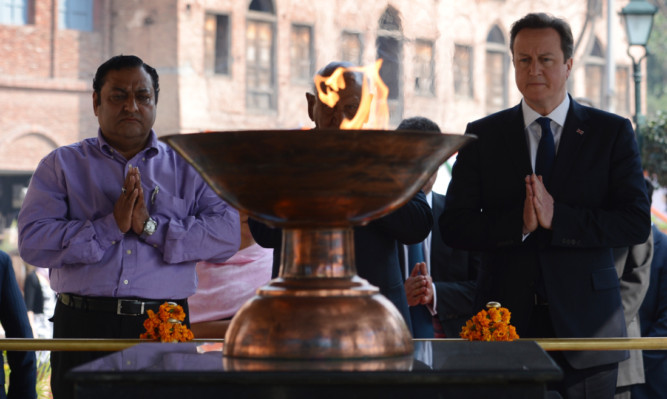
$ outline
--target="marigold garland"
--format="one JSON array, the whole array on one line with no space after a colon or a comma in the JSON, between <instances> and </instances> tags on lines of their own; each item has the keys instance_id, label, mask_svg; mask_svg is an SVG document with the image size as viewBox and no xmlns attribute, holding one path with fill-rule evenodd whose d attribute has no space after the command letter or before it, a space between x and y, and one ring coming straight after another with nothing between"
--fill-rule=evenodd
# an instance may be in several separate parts
<instances>
[{"instance_id":1,"label":"marigold garland","mask_svg":"<svg viewBox=\"0 0 667 399\"><path fill-rule=\"evenodd\" d=\"M149 339L154 341L169 342L184 342L192 340L194 337L193 333L181 322L185 320L186 314L181 306L173 302L166 302L161 305L157 314L151 310L147 310L148 317L143 324L146 331L140 335L140 339Z\"/></svg>"},{"instance_id":2,"label":"marigold garland","mask_svg":"<svg viewBox=\"0 0 667 399\"><path fill-rule=\"evenodd\" d=\"M460 333L461 338L471 341L512 341L519 338L514 326L510 325L511 312L506 308L501 307L497 302L487 304L488 310L482 310L465 323Z\"/></svg>"}]
</instances>

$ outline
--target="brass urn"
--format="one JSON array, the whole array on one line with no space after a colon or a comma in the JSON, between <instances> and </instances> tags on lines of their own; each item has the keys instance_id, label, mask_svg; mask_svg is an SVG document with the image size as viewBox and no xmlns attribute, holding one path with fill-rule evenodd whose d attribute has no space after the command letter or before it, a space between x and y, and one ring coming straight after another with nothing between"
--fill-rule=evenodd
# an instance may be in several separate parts
<instances>
[{"instance_id":1,"label":"brass urn","mask_svg":"<svg viewBox=\"0 0 667 399\"><path fill-rule=\"evenodd\" d=\"M372 359L411 355L413 350L411 336L400 313L378 290L356 274L353 243L353 226L365 224L402 206L416 193L441 164L472 138L464 135L409 131L356 130L314 131L296 130L292 131L233 131L174 135L161 138L193 165L216 192L232 206L269 225L284 229L280 276L261 288L235 315L226 333L223 355L230 358L272 360L309 360Z\"/></svg>"}]
</instances>

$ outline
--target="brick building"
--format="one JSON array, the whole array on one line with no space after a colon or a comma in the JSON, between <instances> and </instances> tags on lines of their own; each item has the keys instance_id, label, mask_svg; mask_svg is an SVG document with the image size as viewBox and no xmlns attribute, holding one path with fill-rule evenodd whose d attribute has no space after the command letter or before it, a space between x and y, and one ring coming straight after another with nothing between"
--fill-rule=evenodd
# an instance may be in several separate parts
<instances>
[{"instance_id":1,"label":"brick building","mask_svg":"<svg viewBox=\"0 0 667 399\"><path fill-rule=\"evenodd\" d=\"M93 114L91 81L98 64L118 53L138 55L158 70L162 86L155 129L161 134L208 130L287 129L312 126L306 112L305 91L310 90L312 73L331 60L346 60L366 65L381 57L385 60L381 75L390 88L391 121L394 125L405 116L424 115L436 121L447 132L463 132L467 122L519 102L508 49L510 23L528 12L544 11L566 18L572 25L576 45L574 67L569 90L576 97L587 97L596 105L627 116L631 115L630 60L625 53L627 40L618 13L627 1L596 0L582 1L560 0L381 0L369 1L347 0L0 0L0 211L8 224L20 207L21 193L39 160L52 149L96 134L97 122ZM611 58L606 59L608 41L616 45ZM608 39L608 18L610 17L612 37ZM605 83L612 73L611 86ZM607 12L608 4L616 9Z\"/></svg>"}]
</instances>

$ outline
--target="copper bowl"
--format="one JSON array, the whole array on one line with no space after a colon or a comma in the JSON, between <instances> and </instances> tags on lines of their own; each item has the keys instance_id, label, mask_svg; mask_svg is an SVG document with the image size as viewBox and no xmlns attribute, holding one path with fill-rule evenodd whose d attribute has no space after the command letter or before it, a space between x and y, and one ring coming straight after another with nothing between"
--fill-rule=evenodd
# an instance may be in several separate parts
<instances>
[{"instance_id":1,"label":"copper bowl","mask_svg":"<svg viewBox=\"0 0 667 399\"><path fill-rule=\"evenodd\" d=\"M352 226L364 224L389 213L407 202L447 158L473 138L469 136L412 131L339 130L330 131L240 131L190 134L161 137L195 167L216 193L233 206L270 225L284 228L280 277L261 288L235 315L225 335L224 355L230 358L285 361L398 358L410 355L413 349L411 335L400 313L375 287L356 275ZM234 362L248 368L254 367L242 362Z\"/></svg>"},{"instance_id":2,"label":"copper bowl","mask_svg":"<svg viewBox=\"0 0 667 399\"><path fill-rule=\"evenodd\" d=\"M174 135L161 138L193 165L216 192L231 205L272 226L291 227L342 227L361 224L382 216L401 206L413 196L439 166L469 140L471 136L415 131L342 130L318 131L314 130L276 131L233 131Z\"/></svg>"}]
</instances>

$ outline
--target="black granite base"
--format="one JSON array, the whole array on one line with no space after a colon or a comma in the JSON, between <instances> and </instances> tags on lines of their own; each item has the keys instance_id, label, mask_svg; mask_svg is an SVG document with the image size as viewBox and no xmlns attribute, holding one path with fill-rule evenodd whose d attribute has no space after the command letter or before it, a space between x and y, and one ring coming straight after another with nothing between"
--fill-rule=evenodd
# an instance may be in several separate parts
<instances>
[{"instance_id":1,"label":"black granite base","mask_svg":"<svg viewBox=\"0 0 667 399\"><path fill-rule=\"evenodd\" d=\"M76 399L94 399L117 398L127 399L168 396L187 398L340 398L347 399L380 397L384 399L399 398L547 398L546 383L562 379L562 372L546 353L533 341L501 342L470 342L455 340L434 340L430 341L415 341L415 353L412 357L362 361L253 362L223 357L219 347L207 352L207 345L183 344L142 344L97 360L72 370L69 375L75 382Z\"/></svg>"}]
</instances>

